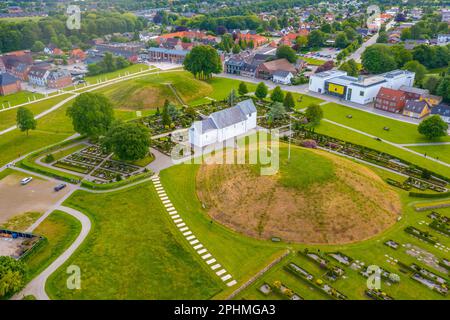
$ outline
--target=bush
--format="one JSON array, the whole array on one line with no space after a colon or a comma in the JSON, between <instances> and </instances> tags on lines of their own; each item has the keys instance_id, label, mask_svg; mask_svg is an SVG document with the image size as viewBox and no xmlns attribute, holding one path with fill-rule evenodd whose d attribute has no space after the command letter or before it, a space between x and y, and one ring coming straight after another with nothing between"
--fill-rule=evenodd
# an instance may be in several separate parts
<instances>
[{"instance_id":1,"label":"bush","mask_svg":"<svg viewBox=\"0 0 450 320\"><path fill-rule=\"evenodd\" d=\"M315 148L313 149L317 148L317 143L316 141L311 139L306 139L308 140L303 140L301 143L302 147L309 148Z\"/></svg>"},{"instance_id":2,"label":"bush","mask_svg":"<svg viewBox=\"0 0 450 320\"><path fill-rule=\"evenodd\" d=\"M44 159L45 164L46 163L50 163L55 161L55 159L53 155L54 154L47 154Z\"/></svg>"}]
</instances>

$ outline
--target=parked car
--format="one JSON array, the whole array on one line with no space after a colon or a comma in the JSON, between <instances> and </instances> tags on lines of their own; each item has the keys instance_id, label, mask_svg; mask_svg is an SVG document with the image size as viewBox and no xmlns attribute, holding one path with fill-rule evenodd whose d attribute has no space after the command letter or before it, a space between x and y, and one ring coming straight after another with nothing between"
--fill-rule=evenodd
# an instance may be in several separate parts
<instances>
[{"instance_id":1,"label":"parked car","mask_svg":"<svg viewBox=\"0 0 450 320\"><path fill-rule=\"evenodd\" d=\"M57 192L63 189L67 186L65 183L61 183L54 187L54 191Z\"/></svg>"},{"instance_id":2,"label":"parked car","mask_svg":"<svg viewBox=\"0 0 450 320\"><path fill-rule=\"evenodd\" d=\"M25 185L32 181L33 178L31 177L27 177L25 178L20 181L21 185Z\"/></svg>"}]
</instances>

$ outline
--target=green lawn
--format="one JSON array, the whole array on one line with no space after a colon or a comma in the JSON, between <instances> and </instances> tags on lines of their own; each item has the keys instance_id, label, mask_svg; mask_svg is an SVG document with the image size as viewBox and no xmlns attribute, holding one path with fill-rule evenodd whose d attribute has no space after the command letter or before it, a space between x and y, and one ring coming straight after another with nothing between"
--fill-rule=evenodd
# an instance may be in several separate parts
<instances>
[{"instance_id":1,"label":"green lawn","mask_svg":"<svg viewBox=\"0 0 450 320\"><path fill-rule=\"evenodd\" d=\"M417 125L407 123L366 112L334 103L329 103L321 106L324 111L324 118L331 120L378 137L395 143L409 143L430 142L427 138L419 134L417 130ZM450 141L450 137L449 136L434 140L431 142L441 141ZM389 127L389 131L384 130L383 127ZM352 115L352 118L347 118L347 115Z\"/></svg>"},{"instance_id":2,"label":"green lawn","mask_svg":"<svg viewBox=\"0 0 450 320\"><path fill-rule=\"evenodd\" d=\"M104 194L96 194L79 191L66 201L65 205L73 207L88 215L93 224L91 232L85 241L64 266L51 276L47 283L47 292L52 299L207 299L215 295L224 286L218 278L213 275L175 228L157 196L153 186L149 182L127 190ZM82 289L74 291L66 288L66 267L73 264L81 267Z\"/></svg>"},{"instance_id":3,"label":"green lawn","mask_svg":"<svg viewBox=\"0 0 450 320\"><path fill-rule=\"evenodd\" d=\"M150 69L148 65L142 64L134 64L126 68L108 73L100 74L101 75L90 76L86 77L85 80L88 84L96 84L98 80L102 81L106 80L110 80L116 78L120 75L124 77L125 73L130 73L130 74Z\"/></svg>"},{"instance_id":4,"label":"green lawn","mask_svg":"<svg viewBox=\"0 0 450 320\"><path fill-rule=\"evenodd\" d=\"M323 65L326 61L326 60L317 59L308 57L300 56L300 60L301 59L305 61L309 64L315 66L319 66Z\"/></svg>"},{"instance_id":5,"label":"green lawn","mask_svg":"<svg viewBox=\"0 0 450 320\"><path fill-rule=\"evenodd\" d=\"M65 148L52 153L54 160L55 161L59 160L69 155L87 147L87 145L83 143L82 143L69 147L70 148Z\"/></svg>"},{"instance_id":6,"label":"green lawn","mask_svg":"<svg viewBox=\"0 0 450 320\"><path fill-rule=\"evenodd\" d=\"M6 109L10 104L11 107L20 104L24 103L29 102L29 98L32 101L43 97L43 95L38 93L34 93L27 91L21 91L16 93L4 96L0 96L0 108L1 110L3 105Z\"/></svg>"},{"instance_id":7,"label":"green lawn","mask_svg":"<svg viewBox=\"0 0 450 320\"><path fill-rule=\"evenodd\" d=\"M79 234L81 230L81 225L79 221L66 213L59 211L54 211L38 226L33 233L39 235L46 237L31 253L23 258L28 268L28 280L31 280L41 272L66 250Z\"/></svg>"},{"instance_id":8,"label":"green lawn","mask_svg":"<svg viewBox=\"0 0 450 320\"><path fill-rule=\"evenodd\" d=\"M306 108L310 105L313 104L319 104L325 101L318 98L306 95L304 95L297 93L292 93L293 96L296 104L296 108L298 109L302 109Z\"/></svg>"},{"instance_id":9,"label":"green lawn","mask_svg":"<svg viewBox=\"0 0 450 320\"><path fill-rule=\"evenodd\" d=\"M50 108L54 105L61 101L62 101L70 96L69 94L65 94L60 96L42 101L30 104L25 107L29 109L35 116ZM12 109L0 112L0 131L8 128L16 124L16 120L17 108Z\"/></svg>"},{"instance_id":10,"label":"green lawn","mask_svg":"<svg viewBox=\"0 0 450 320\"><path fill-rule=\"evenodd\" d=\"M434 162L422 157L396 147L381 141L377 141L374 139L350 130L325 121L321 121L320 125L315 128L316 132L320 133L340 139L353 143L361 145L383 152L387 153L428 169L437 173L450 177L450 168Z\"/></svg>"},{"instance_id":11,"label":"green lawn","mask_svg":"<svg viewBox=\"0 0 450 320\"><path fill-rule=\"evenodd\" d=\"M257 270L261 269L271 261L279 254L281 250L279 246L274 245L243 236L217 223L212 223L210 218L203 208L197 197L196 190L196 175L199 165L178 165L165 170L160 173L161 179L166 191L175 207L181 214L185 222L196 235L200 241L209 251L232 275L237 280L241 283L253 275Z\"/></svg>"},{"instance_id":12,"label":"green lawn","mask_svg":"<svg viewBox=\"0 0 450 320\"><path fill-rule=\"evenodd\" d=\"M446 162L450 164L450 145L437 145L433 146L416 146L408 147L413 150L421 153L424 154L426 153L428 157L437 158L442 161Z\"/></svg>"}]
</instances>

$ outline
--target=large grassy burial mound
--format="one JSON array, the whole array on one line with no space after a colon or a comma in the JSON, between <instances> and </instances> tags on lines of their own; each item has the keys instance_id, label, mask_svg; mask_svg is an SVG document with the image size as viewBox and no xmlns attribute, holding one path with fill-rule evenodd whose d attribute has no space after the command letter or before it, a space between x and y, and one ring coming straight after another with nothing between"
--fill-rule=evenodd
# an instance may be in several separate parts
<instances>
[{"instance_id":1,"label":"large grassy burial mound","mask_svg":"<svg viewBox=\"0 0 450 320\"><path fill-rule=\"evenodd\" d=\"M293 147L290 162L287 161L287 148L283 145L280 149L280 170L276 175L268 176L259 175L258 165L220 165L202 164L197 175L197 190L199 198L206 207L211 217L234 230L256 238L265 239L279 237L286 241L306 243L336 244L354 242L372 237L394 224L401 211L401 204L398 194L384 183L381 178L368 168L353 162L322 151Z\"/></svg>"}]
</instances>

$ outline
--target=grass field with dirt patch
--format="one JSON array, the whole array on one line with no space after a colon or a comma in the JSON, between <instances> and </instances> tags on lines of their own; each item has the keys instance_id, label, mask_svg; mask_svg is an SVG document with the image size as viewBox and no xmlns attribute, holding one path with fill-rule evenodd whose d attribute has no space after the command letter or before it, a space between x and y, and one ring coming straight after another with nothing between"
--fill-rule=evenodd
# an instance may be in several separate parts
<instances>
[{"instance_id":1,"label":"grass field with dirt patch","mask_svg":"<svg viewBox=\"0 0 450 320\"><path fill-rule=\"evenodd\" d=\"M197 177L198 194L200 199L208 209L209 214L216 220L234 230L256 238L265 239L280 237L284 240L305 243L347 243L369 238L394 224L401 210L399 198L377 175L365 167L322 151L315 151L293 146L291 153L291 160L287 161L287 147L283 144L280 150L280 172L272 176L264 176L254 169L255 165L202 165Z\"/></svg>"}]
</instances>

